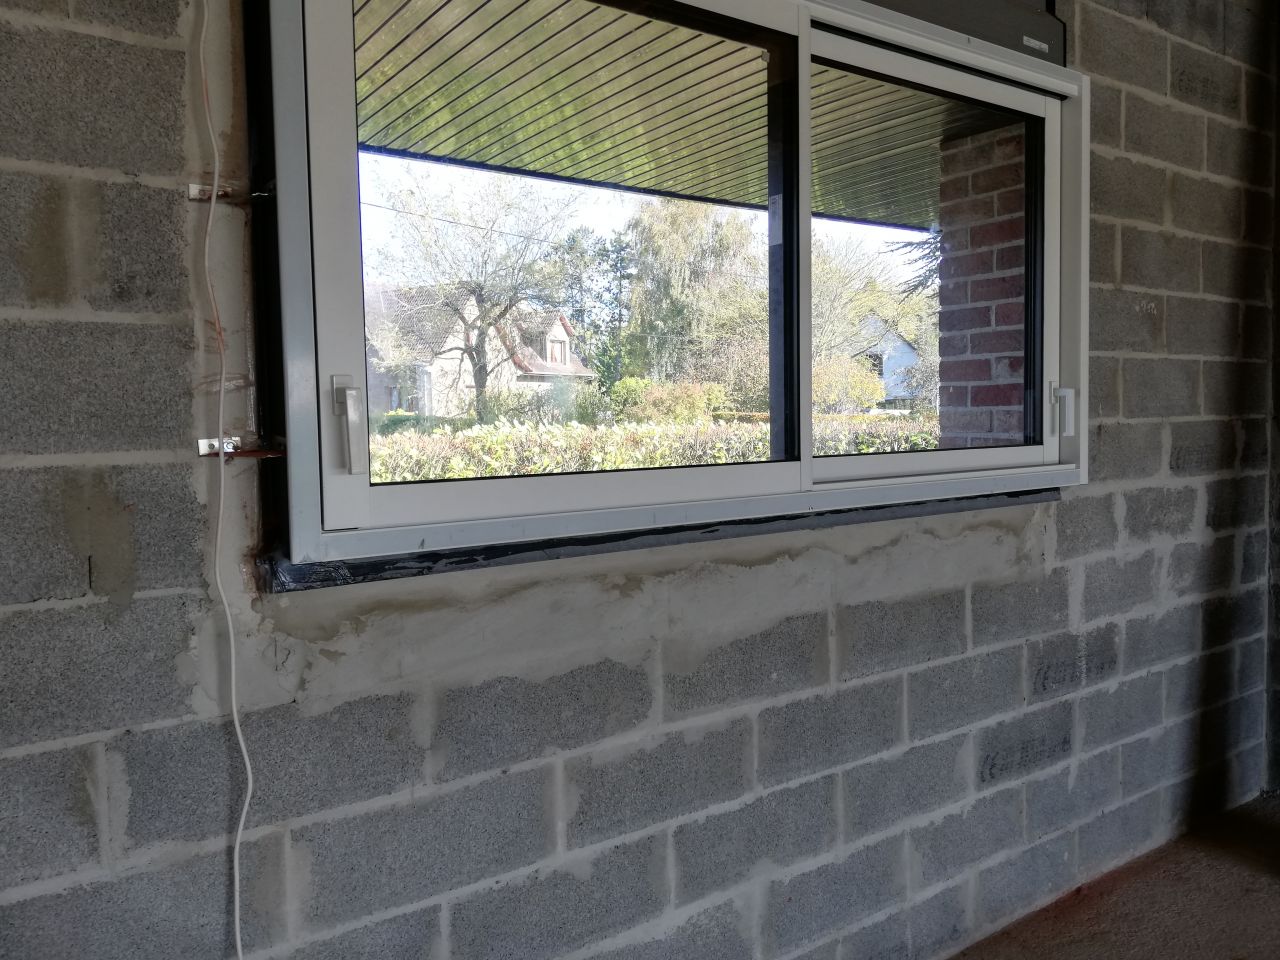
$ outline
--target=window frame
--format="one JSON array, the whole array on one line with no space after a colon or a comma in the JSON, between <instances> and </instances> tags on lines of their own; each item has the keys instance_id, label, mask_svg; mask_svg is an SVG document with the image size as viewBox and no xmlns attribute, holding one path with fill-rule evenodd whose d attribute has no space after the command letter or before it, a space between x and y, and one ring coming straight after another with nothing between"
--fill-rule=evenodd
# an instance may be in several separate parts
<instances>
[{"instance_id":1,"label":"window frame","mask_svg":"<svg viewBox=\"0 0 1280 960\"><path fill-rule=\"evenodd\" d=\"M787 200L796 222L793 296L799 301L794 347L783 362L793 367L799 458L764 463L384 485L347 473L340 419L331 414L330 374L353 373L363 382L364 326L348 320L362 315L355 135L353 43L344 58L331 55L352 33L351 15L313 16L319 0L270 0L280 280L288 446L289 554L296 564L792 515L1068 486L1087 481L1087 431L1082 426L1072 438L1059 438L1054 386L1074 387L1078 413L1087 410L1088 184L1088 79L1078 73L855 0L841 0L842 10L800 0L688 0L683 6L793 36L798 60L796 186ZM811 457L809 346L809 69L814 57L834 49L824 26L855 33L862 39L836 38L839 50L898 68L904 61L931 77L1042 99L1055 121L1046 124L1045 322L1044 445L820 458ZM518 516L510 515L513 501L537 506ZM1056 206L1056 227L1047 215Z\"/></svg>"}]
</instances>

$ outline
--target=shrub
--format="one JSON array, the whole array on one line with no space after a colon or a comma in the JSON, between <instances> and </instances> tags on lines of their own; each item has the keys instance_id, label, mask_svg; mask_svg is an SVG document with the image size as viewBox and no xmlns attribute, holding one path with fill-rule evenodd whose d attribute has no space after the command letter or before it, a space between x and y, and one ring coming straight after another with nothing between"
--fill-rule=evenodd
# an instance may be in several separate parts
<instances>
[{"instance_id":1,"label":"shrub","mask_svg":"<svg viewBox=\"0 0 1280 960\"><path fill-rule=\"evenodd\" d=\"M727 405L724 387L716 383L678 382L657 382L635 377L624 377L612 386L610 393L613 410L617 420L638 423L667 423L688 424L709 421Z\"/></svg>"}]
</instances>

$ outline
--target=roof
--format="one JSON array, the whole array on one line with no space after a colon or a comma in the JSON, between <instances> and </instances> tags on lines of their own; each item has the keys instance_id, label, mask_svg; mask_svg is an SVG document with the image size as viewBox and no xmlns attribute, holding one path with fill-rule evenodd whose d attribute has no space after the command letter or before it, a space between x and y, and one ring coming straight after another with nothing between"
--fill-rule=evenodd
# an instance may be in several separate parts
<instances>
[{"instance_id":1,"label":"roof","mask_svg":"<svg viewBox=\"0 0 1280 960\"><path fill-rule=\"evenodd\" d=\"M664 192L759 209L767 206L767 65L764 47L717 37L588 0L434 0L429 4L406 4L401 0L358 0L355 16L358 138L363 149L650 192ZM813 79L814 210L818 215L923 228L936 224L941 142L1007 126L1009 115L818 64Z\"/></svg>"}]
</instances>

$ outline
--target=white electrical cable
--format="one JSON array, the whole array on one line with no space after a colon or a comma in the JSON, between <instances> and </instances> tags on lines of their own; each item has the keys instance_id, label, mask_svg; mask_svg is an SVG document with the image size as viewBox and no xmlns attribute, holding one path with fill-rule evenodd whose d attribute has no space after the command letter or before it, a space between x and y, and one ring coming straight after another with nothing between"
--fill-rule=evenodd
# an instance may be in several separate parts
<instances>
[{"instance_id":1,"label":"white electrical cable","mask_svg":"<svg viewBox=\"0 0 1280 960\"><path fill-rule=\"evenodd\" d=\"M232 872L235 949L237 960L244 960L241 914L241 843L254 788L253 768L240 721L237 691L236 644L232 613L223 582L221 567L226 491L226 459L223 447L225 435L226 343L210 267L213 225L220 183L221 159L216 130L210 104L206 52L211 0L203 0L198 47L198 59L204 116L213 155L209 208L203 239L203 264L212 325L219 358L217 409L218 476L213 560L215 585L225 622L228 654L228 681L231 717L245 771L245 792L232 849Z\"/></svg>"}]
</instances>

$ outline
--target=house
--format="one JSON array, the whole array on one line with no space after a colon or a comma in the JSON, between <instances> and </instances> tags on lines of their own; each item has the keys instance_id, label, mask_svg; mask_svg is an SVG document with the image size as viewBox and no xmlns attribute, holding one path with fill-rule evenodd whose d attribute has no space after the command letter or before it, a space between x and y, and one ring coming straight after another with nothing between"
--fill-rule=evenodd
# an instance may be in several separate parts
<instances>
[{"instance_id":1,"label":"house","mask_svg":"<svg viewBox=\"0 0 1280 960\"><path fill-rule=\"evenodd\" d=\"M469 297L457 308L458 297L442 286L375 287L366 290L365 303L368 360L367 365L369 413L375 416L398 410L430 416L459 417L471 411L475 387L472 363L465 352L466 334L463 316L474 317L478 309ZM514 319L498 328L489 345L489 391L544 391L559 383L588 381L595 377L574 349L576 334L568 320L558 311L523 304L514 311Z\"/></svg>"},{"instance_id":2,"label":"house","mask_svg":"<svg viewBox=\"0 0 1280 960\"><path fill-rule=\"evenodd\" d=\"M884 409L906 409L911 407L916 399L912 392L908 372L920 359L920 352L916 346L873 314L864 321L863 328L875 343L861 354L869 360L873 371L880 380L884 391L884 397L879 406Z\"/></svg>"}]
</instances>

